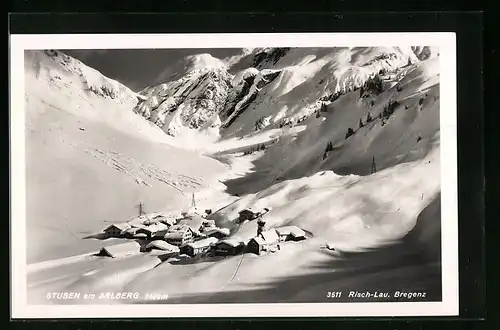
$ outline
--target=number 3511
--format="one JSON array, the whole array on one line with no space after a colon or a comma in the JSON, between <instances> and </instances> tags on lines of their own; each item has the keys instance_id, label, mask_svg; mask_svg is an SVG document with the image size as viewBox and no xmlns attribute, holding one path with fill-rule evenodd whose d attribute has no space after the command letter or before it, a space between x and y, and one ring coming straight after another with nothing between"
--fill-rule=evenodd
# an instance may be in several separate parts
<instances>
[{"instance_id":1,"label":"number 3511","mask_svg":"<svg viewBox=\"0 0 500 330\"><path fill-rule=\"evenodd\" d=\"M342 294L342 292L327 292L327 298L340 298Z\"/></svg>"}]
</instances>

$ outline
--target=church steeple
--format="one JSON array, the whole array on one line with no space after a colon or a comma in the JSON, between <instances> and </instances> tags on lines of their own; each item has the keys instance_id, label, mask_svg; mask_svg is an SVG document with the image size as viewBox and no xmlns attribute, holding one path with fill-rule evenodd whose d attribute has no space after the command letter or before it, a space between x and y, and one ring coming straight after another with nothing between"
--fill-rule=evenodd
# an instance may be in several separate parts
<instances>
[{"instance_id":1,"label":"church steeple","mask_svg":"<svg viewBox=\"0 0 500 330\"><path fill-rule=\"evenodd\" d=\"M192 209L196 209L196 203L194 193L192 193L192 200L191 207Z\"/></svg>"}]
</instances>

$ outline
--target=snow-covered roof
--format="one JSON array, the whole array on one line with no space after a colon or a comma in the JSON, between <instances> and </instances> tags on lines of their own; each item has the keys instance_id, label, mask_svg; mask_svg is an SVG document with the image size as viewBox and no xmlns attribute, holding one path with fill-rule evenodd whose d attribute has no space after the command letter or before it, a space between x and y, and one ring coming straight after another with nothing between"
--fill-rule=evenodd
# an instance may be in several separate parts
<instances>
[{"instance_id":1,"label":"snow-covered roof","mask_svg":"<svg viewBox=\"0 0 500 330\"><path fill-rule=\"evenodd\" d=\"M177 224L179 225L174 225L169 228L169 233L178 232L185 232L192 229L191 227L185 224Z\"/></svg>"},{"instance_id":2,"label":"snow-covered roof","mask_svg":"<svg viewBox=\"0 0 500 330\"><path fill-rule=\"evenodd\" d=\"M156 232L164 230L168 230L169 228L169 226L163 223L156 223L149 226L147 226L143 229L150 231L151 232Z\"/></svg>"},{"instance_id":3,"label":"snow-covered roof","mask_svg":"<svg viewBox=\"0 0 500 330\"><path fill-rule=\"evenodd\" d=\"M166 231L162 230L163 231L159 231L151 235L153 236L150 236L154 239L166 239L165 236L167 233Z\"/></svg>"},{"instance_id":4,"label":"snow-covered roof","mask_svg":"<svg viewBox=\"0 0 500 330\"><path fill-rule=\"evenodd\" d=\"M230 230L227 228L222 228L217 227L213 228L208 228L202 233L208 236L215 233L220 233L227 236L230 234Z\"/></svg>"},{"instance_id":5,"label":"snow-covered roof","mask_svg":"<svg viewBox=\"0 0 500 330\"><path fill-rule=\"evenodd\" d=\"M152 234L156 232L155 228L151 226L143 226L145 227L138 228L137 232L142 233L147 233Z\"/></svg>"},{"instance_id":6,"label":"snow-covered roof","mask_svg":"<svg viewBox=\"0 0 500 330\"><path fill-rule=\"evenodd\" d=\"M305 232L303 230L296 226L286 226L284 227L276 228L277 233L280 235L291 235L295 237L300 237L305 236Z\"/></svg>"},{"instance_id":7,"label":"snow-covered roof","mask_svg":"<svg viewBox=\"0 0 500 330\"><path fill-rule=\"evenodd\" d=\"M171 225L175 224L177 221L174 217L168 217L160 216L158 220L162 223L166 224Z\"/></svg>"},{"instance_id":8,"label":"snow-covered roof","mask_svg":"<svg viewBox=\"0 0 500 330\"><path fill-rule=\"evenodd\" d=\"M217 243L217 245L222 244L226 244L233 247L237 247L246 244L241 239L233 238L232 239L228 239L222 240Z\"/></svg>"},{"instance_id":9,"label":"snow-covered roof","mask_svg":"<svg viewBox=\"0 0 500 330\"><path fill-rule=\"evenodd\" d=\"M132 253L138 252L140 247L138 243L134 241L129 242L115 245L106 246L101 249L101 253L105 253L112 257L114 257L122 255L126 255Z\"/></svg>"},{"instance_id":10,"label":"snow-covered roof","mask_svg":"<svg viewBox=\"0 0 500 330\"><path fill-rule=\"evenodd\" d=\"M129 233L134 234L141 228L135 227L132 227L128 228L123 231L125 233Z\"/></svg>"},{"instance_id":11,"label":"snow-covered roof","mask_svg":"<svg viewBox=\"0 0 500 330\"><path fill-rule=\"evenodd\" d=\"M335 245L331 243L327 243L326 245L327 249L332 250L336 250L335 247Z\"/></svg>"},{"instance_id":12,"label":"snow-covered roof","mask_svg":"<svg viewBox=\"0 0 500 330\"><path fill-rule=\"evenodd\" d=\"M151 249L155 248L157 249L175 252L179 252L179 248L164 241L160 240L156 240L151 242L146 246L146 249Z\"/></svg>"},{"instance_id":13,"label":"snow-covered roof","mask_svg":"<svg viewBox=\"0 0 500 330\"><path fill-rule=\"evenodd\" d=\"M258 236L257 237L253 237L252 240L256 241L259 245L263 245L267 243L266 242L262 237Z\"/></svg>"},{"instance_id":14,"label":"snow-covered roof","mask_svg":"<svg viewBox=\"0 0 500 330\"><path fill-rule=\"evenodd\" d=\"M273 243L278 241L279 239L279 238L276 231L274 230L269 230L261 233L263 239L268 243Z\"/></svg>"},{"instance_id":15,"label":"snow-covered roof","mask_svg":"<svg viewBox=\"0 0 500 330\"><path fill-rule=\"evenodd\" d=\"M124 223L115 223L108 226L104 229L104 231L108 231L107 230L112 228L113 227L117 228L123 231L124 230L130 228L130 225L128 223L122 222Z\"/></svg>"},{"instance_id":16,"label":"snow-covered roof","mask_svg":"<svg viewBox=\"0 0 500 330\"><path fill-rule=\"evenodd\" d=\"M141 222L142 223L136 222L131 222L127 223L132 227L137 228L143 228L147 226L145 225Z\"/></svg>"},{"instance_id":17,"label":"snow-covered roof","mask_svg":"<svg viewBox=\"0 0 500 330\"><path fill-rule=\"evenodd\" d=\"M218 242L218 239L213 237L209 237L204 239L189 243L185 244L193 248L197 248L206 247L214 244Z\"/></svg>"},{"instance_id":18,"label":"snow-covered roof","mask_svg":"<svg viewBox=\"0 0 500 330\"><path fill-rule=\"evenodd\" d=\"M168 232L164 235L164 239L182 239L184 232L178 231L176 232Z\"/></svg>"}]
</instances>

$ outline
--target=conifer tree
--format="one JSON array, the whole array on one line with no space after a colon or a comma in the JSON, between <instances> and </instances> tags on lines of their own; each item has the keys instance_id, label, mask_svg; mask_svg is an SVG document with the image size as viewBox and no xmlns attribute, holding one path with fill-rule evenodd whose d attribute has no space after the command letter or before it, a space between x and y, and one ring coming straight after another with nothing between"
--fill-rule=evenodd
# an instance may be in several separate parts
<instances>
[{"instance_id":1,"label":"conifer tree","mask_svg":"<svg viewBox=\"0 0 500 330\"><path fill-rule=\"evenodd\" d=\"M328 144L327 145L325 149L325 153L326 153L333 150L333 145L331 141L330 141L326 143Z\"/></svg>"},{"instance_id":2,"label":"conifer tree","mask_svg":"<svg viewBox=\"0 0 500 330\"><path fill-rule=\"evenodd\" d=\"M372 161L371 172L372 174L376 172L377 171L376 168L375 158L373 155Z\"/></svg>"},{"instance_id":3,"label":"conifer tree","mask_svg":"<svg viewBox=\"0 0 500 330\"><path fill-rule=\"evenodd\" d=\"M323 101L321 104L320 111L323 112L327 112L327 108L325 103Z\"/></svg>"},{"instance_id":4,"label":"conifer tree","mask_svg":"<svg viewBox=\"0 0 500 330\"><path fill-rule=\"evenodd\" d=\"M354 133L353 129L349 127L345 136L345 139L349 138L350 136L354 134Z\"/></svg>"},{"instance_id":5,"label":"conifer tree","mask_svg":"<svg viewBox=\"0 0 500 330\"><path fill-rule=\"evenodd\" d=\"M366 120L367 123L372 121L374 119L370 116L372 115L368 112Z\"/></svg>"}]
</instances>

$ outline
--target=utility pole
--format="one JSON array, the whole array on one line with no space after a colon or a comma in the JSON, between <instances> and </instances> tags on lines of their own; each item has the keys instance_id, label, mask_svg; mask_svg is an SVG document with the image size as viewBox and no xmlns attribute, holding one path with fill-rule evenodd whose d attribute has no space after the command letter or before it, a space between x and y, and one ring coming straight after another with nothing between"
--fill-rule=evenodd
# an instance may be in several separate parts
<instances>
[{"instance_id":1,"label":"utility pole","mask_svg":"<svg viewBox=\"0 0 500 330\"><path fill-rule=\"evenodd\" d=\"M143 211L144 204L143 206L142 200L137 207L138 207L139 211L139 216L143 215L144 213L144 209Z\"/></svg>"},{"instance_id":2,"label":"utility pole","mask_svg":"<svg viewBox=\"0 0 500 330\"><path fill-rule=\"evenodd\" d=\"M196 203L194 193L192 193L192 201L191 206L194 210L196 207Z\"/></svg>"},{"instance_id":3,"label":"utility pole","mask_svg":"<svg viewBox=\"0 0 500 330\"><path fill-rule=\"evenodd\" d=\"M372 161L371 172L372 174L376 172L377 171L376 168L375 158L373 155Z\"/></svg>"}]
</instances>

